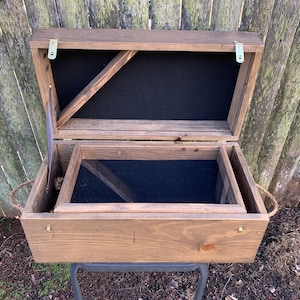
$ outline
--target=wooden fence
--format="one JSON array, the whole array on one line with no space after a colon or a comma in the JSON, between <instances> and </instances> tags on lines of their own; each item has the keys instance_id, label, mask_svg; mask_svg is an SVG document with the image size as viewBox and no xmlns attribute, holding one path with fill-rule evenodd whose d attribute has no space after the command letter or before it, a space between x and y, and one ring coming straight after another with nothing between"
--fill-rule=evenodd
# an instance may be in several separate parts
<instances>
[{"instance_id":1,"label":"wooden fence","mask_svg":"<svg viewBox=\"0 0 300 300\"><path fill-rule=\"evenodd\" d=\"M32 33L39 28L60 27L124 28L163 29L240 31L255 31L265 43L265 49L252 101L241 136L241 145L257 182L270 190L282 204L299 205L300 199L300 107L299 103L300 93L300 29L299 25L300 13L300 1L294 0L201 0L55 0L0 0L0 7L0 143L0 214L13 215L19 213L9 205L9 194L12 189L28 179L35 178L46 148L44 116L28 43ZM16 194L22 206L26 200L29 188Z\"/></svg>"}]
</instances>

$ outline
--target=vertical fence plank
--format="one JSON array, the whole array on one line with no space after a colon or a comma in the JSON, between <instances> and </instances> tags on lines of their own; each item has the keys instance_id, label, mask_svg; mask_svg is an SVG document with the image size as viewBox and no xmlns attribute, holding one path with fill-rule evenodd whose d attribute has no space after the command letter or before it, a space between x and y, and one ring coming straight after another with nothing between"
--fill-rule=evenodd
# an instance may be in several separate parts
<instances>
[{"instance_id":1,"label":"vertical fence plank","mask_svg":"<svg viewBox=\"0 0 300 300\"><path fill-rule=\"evenodd\" d=\"M13 209L10 205L7 200L7 195L9 195L11 188L7 181L2 169L1 162L0 165L0 217L3 216L10 216L12 217L18 214L18 212L14 210ZM1 137L0 135L0 139L1 141Z\"/></svg>"},{"instance_id":2,"label":"vertical fence plank","mask_svg":"<svg viewBox=\"0 0 300 300\"><path fill-rule=\"evenodd\" d=\"M138 1L134 0L121 0L120 3L120 24L121 28L132 29L147 29L148 27L149 13L149 1L147 0L142 0Z\"/></svg>"},{"instance_id":3,"label":"vertical fence plank","mask_svg":"<svg viewBox=\"0 0 300 300\"><path fill-rule=\"evenodd\" d=\"M187 30L209 30L210 28L210 21L211 11L213 0L205 0L201 1L195 0L183 0L182 13L182 29Z\"/></svg>"},{"instance_id":4,"label":"vertical fence plank","mask_svg":"<svg viewBox=\"0 0 300 300\"><path fill-rule=\"evenodd\" d=\"M278 91L290 50L300 17L300 2L296 2L276 1L274 6L272 19L266 40L264 53L250 108L241 137L241 145L251 169L255 170L257 160L262 144L264 133L267 127L267 123L271 113L276 95Z\"/></svg>"},{"instance_id":5,"label":"vertical fence plank","mask_svg":"<svg viewBox=\"0 0 300 300\"><path fill-rule=\"evenodd\" d=\"M119 28L119 7L118 0L89 0L88 4L89 12L89 16L90 26L93 28Z\"/></svg>"},{"instance_id":6,"label":"vertical fence plank","mask_svg":"<svg viewBox=\"0 0 300 300\"><path fill-rule=\"evenodd\" d=\"M14 141L15 150L18 154L22 164L26 173L26 178L34 178L39 168L40 162L39 158L39 154L27 115L20 92L17 86L16 78L4 45L0 43L0 78L2 78L0 82L0 103L1 111L6 121L6 129L8 129Z\"/></svg>"},{"instance_id":7,"label":"vertical fence plank","mask_svg":"<svg viewBox=\"0 0 300 300\"><path fill-rule=\"evenodd\" d=\"M16 147L15 142L11 135L7 126L7 121L4 115L0 109L0 126L1 130L0 141L0 164L3 183L0 185L4 188L0 190L0 195L1 207L5 206L7 207L9 193L13 188L17 186L22 182L26 180L26 177L23 171L23 168L18 156ZM27 195L23 193L22 200L26 200ZM4 213L9 213L9 210Z\"/></svg>"},{"instance_id":8,"label":"vertical fence plank","mask_svg":"<svg viewBox=\"0 0 300 300\"><path fill-rule=\"evenodd\" d=\"M155 29L177 29L181 28L181 18L182 0L152 0L151 3L151 14L153 18L152 23L152 28Z\"/></svg>"},{"instance_id":9,"label":"vertical fence plank","mask_svg":"<svg viewBox=\"0 0 300 300\"><path fill-rule=\"evenodd\" d=\"M0 148L4 149L1 157L2 177L5 181L2 185L11 189L25 180L29 177L34 177L38 170L41 160L42 154L45 150L45 146L44 113L36 80L28 43L31 33L31 29L28 23L25 7L23 1L0 1L0 26L3 36L2 40L5 44L1 51L3 60L0 62L4 64L1 68L1 72L8 72L7 75L2 75L2 85L3 83L1 98L2 105L1 116L1 144ZM8 193L7 188L2 188L5 198L1 200L1 206L8 207ZM26 190L23 190L20 195L22 201L25 201L27 196ZM14 211L12 208L8 213ZM7 52L3 52L6 48Z\"/></svg>"},{"instance_id":10,"label":"vertical fence plank","mask_svg":"<svg viewBox=\"0 0 300 300\"><path fill-rule=\"evenodd\" d=\"M282 204L288 204L292 206L299 206L300 200L299 196L300 194L300 104L299 102L297 111L295 115L293 123L287 137L281 156L271 183L269 189L277 199L279 199Z\"/></svg>"},{"instance_id":11,"label":"vertical fence plank","mask_svg":"<svg viewBox=\"0 0 300 300\"><path fill-rule=\"evenodd\" d=\"M27 13L29 23L32 30L33 31L38 30L36 29L40 28L59 27L59 21L57 13L56 5L55 0L24 0L25 5Z\"/></svg>"},{"instance_id":12,"label":"vertical fence plank","mask_svg":"<svg viewBox=\"0 0 300 300\"><path fill-rule=\"evenodd\" d=\"M88 8L84 0L56 0L57 10L60 22L60 26L62 27L73 28L85 28L89 27Z\"/></svg>"},{"instance_id":13,"label":"vertical fence plank","mask_svg":"<svg viewBox=\"0 0 300 300\"><path fill-rule=\"evenodd\" d=\"M215 1L213 2L212 13L211 28L212 30L227 31L237 31L239 27L241 14L243 5L243 0L238 0L234 1L230 0L223 0L221 1Z\"/></svg>"},{"instance_id":14,"label":"vertical fence plank","mask_svg":"<svg viewBox=\"0 0 300 300\"><path fill-rule=\"evenodd\" d=\"M20 89L20 93L24 107L19 109L25 109L27 114L27 118L30 119L30 126L38 148L40 155L30 159L38 161L41 159L41 153L45 151L45 137L44 114L43 108L40 99L40 95L35 76L35 71L33 65L29 48L29 41L31 34L31 30L28 23L26 12L21 1L2 1L0 4L0 24L3 34L3 38L16 78L16 84L15 89Z\"/></svg>"},{"instance_id":15,"label":"vertical fence plank","mask_svg":"<svg viewBox=\"0 0 300 300\"><path fill-rule=\"evenodd\" d=\"M261 0L245 0L244 4L242 17L240 27L240 31L250 31L256 32L262 41L265 41L268 31L274 5L275 0L267 0L269 1Z\"/></svg>"},{"instance_id":16,"label":"vertical fence plank","mask_svg":"<svg viewBox=\"0 0 300 300\"><path fill-rule=\"evenodd\" d=\"M279 91L276 97L273 108L266 130L257 162L256 173L255 177L260 184L266 187L268 187L272 179L279 159L297 109L299 103L300 87L300 58L299 54L300 50L300 25L298 27L291 50ZM300 147L299 149L299 156L300 154Z\"/></svg>"}]
</instances>

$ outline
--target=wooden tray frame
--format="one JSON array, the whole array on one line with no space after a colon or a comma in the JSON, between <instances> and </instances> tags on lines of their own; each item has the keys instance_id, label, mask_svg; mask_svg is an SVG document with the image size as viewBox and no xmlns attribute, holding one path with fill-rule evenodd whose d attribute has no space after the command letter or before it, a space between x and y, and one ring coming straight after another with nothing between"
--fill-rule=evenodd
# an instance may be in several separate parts
<instances>
[{"instance_id":1,"label":"wooden tray frame","mask_svg":"<svg viewBox=\"0 0 300 300\"><path fill-rule=\"evenodd\" d=\"M152 213L168 212L177 213L181 212L192 213L246 213L246 209L229 159L226 148L223 144L217 149L207 146L200 145L196 148L190 149L180 147L177 150L173 145L165 146L155 146L130 143L126 148L121 144L116 148L106 147L92 143L83 145L77 144L75 145L56 204L54 212L58 213L69 212L77 213L82 212L113 212L117 213L128 212L143 212ZM113 160L131 159L129 160L173 160L188 159L217 160L220 173L224 187L220 193L222 194L220 204L159 203L134 203L135 194L130 190L124 184L102 165L97 165L97 163L89 164L84 160L90 160L95 161L104 159ZM79 169L82 164L103 180L120 196L128 203L71 203L72 194L78 177ZM225 204L225 199L230 189L232 192L232 197L230 197L230 203ZM230 152L230 145L227 148Z\"/></svg>"}]
</instances>

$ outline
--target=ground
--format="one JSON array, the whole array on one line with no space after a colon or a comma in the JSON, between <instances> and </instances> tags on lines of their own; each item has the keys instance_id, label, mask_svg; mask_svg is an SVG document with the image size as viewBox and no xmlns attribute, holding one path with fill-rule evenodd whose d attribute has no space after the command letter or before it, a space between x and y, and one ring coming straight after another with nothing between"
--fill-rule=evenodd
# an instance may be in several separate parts
<instances>
[{"instance_id":1,"label":"ground","mask_svg":"<svg viewBox=\"0 0 300 300\"><path fill-rule=\"evenodd\" d=\"M258 252L254 263L248 264L211 264L209 268L209 277L203 299L231 300L252 299L264 299L273 300L277 299L300 300L300 208L281 208L276 216L272 217L270 224ZM50 299L54 300L73 299L72 289L70 284L69 265L63 264L36 264L32 257L26 240L18 219L1 218L0 223L0 299ZM188 299L193 299L195 288L198 278L197 272L177 273L91 273L80 271L78 275L84 299L120 300L131 299L139 300L154 299Z\"/></svg>"}]
</instances>

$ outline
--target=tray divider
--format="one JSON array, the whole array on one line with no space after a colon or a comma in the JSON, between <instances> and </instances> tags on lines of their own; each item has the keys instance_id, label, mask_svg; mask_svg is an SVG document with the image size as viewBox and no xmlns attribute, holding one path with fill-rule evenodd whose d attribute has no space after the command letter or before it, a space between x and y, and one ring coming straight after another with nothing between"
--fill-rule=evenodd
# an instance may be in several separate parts
<instances>
[{"instance_id":1,"label":"tray divider","mask_svg":"<svg viewBox=\"0 0 300 300\"><path fill-rule=\"evenodd\" d=\"M119 52L107 65L104 69L99 72L93 80L89 82L89 83L62 111L60 116L57 122L57 127L61 127L88 101L92 98L92 96L96 93L117 73L138 51L132 50L125 50Z\"/></svg>"},{"instance_id":2,"label":"tray divider","mask_svg":"<svg viewBox=\"0 0 300 300\"><path fill-rule=\"evenodd\" d=\"M119 178L108 168L102 163L98 161L94 160L82 160L82 166L83 166L98 178L106 185L111 189L126 202L130 203L134 202L138 202L138 196Z\"/></svg>"}]
</instances>

